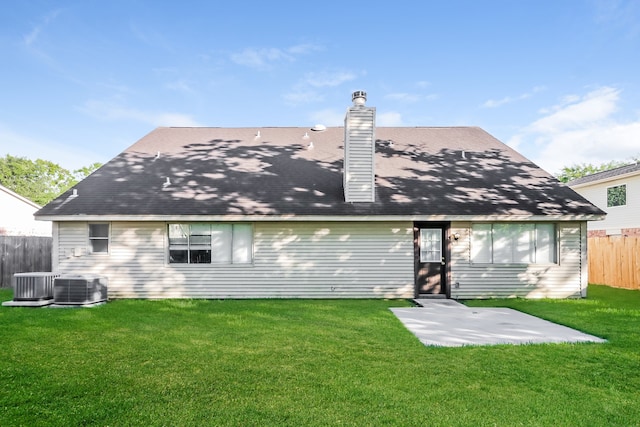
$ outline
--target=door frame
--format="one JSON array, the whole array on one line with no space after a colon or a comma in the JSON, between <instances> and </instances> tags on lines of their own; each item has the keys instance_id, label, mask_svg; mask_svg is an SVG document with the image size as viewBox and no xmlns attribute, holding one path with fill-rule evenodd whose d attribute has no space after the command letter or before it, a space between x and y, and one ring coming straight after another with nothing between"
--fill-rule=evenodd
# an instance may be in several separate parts
<instances>
[{"instance_id":1,"label":"door frame","mask_svg":"<svg viewBox=\"0 0 640 427\"><path fill-rule=\"evenodd\" d=\"M443 295L447 298L451 297L450 279L451 273L451 238L450 236L451 222L433 222L417 221L413 223L414 239L414 296L416 299L419 295L419 287L417 278L420 265L420 251L419 240L420 234L419 230L422 228L440 228L442 232L443 255L445 259L445 263L443 267L442 280L441 286L444 291L436 295Z\"/></svg>"}]
</instances>

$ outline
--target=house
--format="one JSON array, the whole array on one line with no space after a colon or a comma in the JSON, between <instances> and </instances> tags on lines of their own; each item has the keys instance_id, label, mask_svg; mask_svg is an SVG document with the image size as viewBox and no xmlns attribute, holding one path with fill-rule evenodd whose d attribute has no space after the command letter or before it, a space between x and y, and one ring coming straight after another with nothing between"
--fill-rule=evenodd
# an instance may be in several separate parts
<instances>
[{"instance_id":1,"label":"house","mask_svg":"<svg viewBox=\"0 0 640 427\"><path fill-rule=\"evenodd\" d=\"M54 221L54 270L65 274L88 273L108 276L110 297L120 298L410 298L419 295L458 298L519 297L579 297L587 294L586 247L587 221L604 217L602 211L509 147L477 127L375 127L375 108L366 106L366 93L354 92L352 105L347 109L344 127L282 128L157 128L37 213L37 219Z\"/></svg>"},{"instance_id":2,"label":"house","mask_svg":"<svg viewBox=\"0 0 640 427\"><path fill-rule=\"evenodd\" d=\"M590 250L588 261L588 271L593 283L605 284L611 286L632 289L640 289L640 264L638 256L638 248L640 248L640 181L640 164L636 163L578 178L568 183L570 187L607 213L606 220L588 224L588 243Z\"/></svg>"},{"instance_id":3,"label":"house","mask_svg":"<svg viewBox=\"0 0 640 427\"><path fill-rule=\"evenodd\" d=\"M640 162L613 169L596 173L576 179L568 183L571 188L607 213L606 220L588 223L588 237L602 237L610 235L640 236Z\"/></svg>"},{"instance_id":4,"label":"house","mask_svg":"<svg viewBox=\"0 0 640 427\"><path fill-rule=\"evenodd\" d=\"M41 207L35 203L0 185L0 235L21 236L51 236L51 224L49 223L36 221L33 216Z\"/></svg>"}]
</instances>

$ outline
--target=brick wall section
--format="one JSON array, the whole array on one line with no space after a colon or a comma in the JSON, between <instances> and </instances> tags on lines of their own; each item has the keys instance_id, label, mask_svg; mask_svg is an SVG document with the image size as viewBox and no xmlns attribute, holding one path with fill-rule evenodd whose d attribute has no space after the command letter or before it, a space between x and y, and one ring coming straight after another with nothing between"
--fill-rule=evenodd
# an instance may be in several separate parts
<instances>
[{"instance_id":1,"label":"brick wall section","mask_svg":"<svg viewBox=\"0 0 640 427\"><path fill-rule=\"evenodd\" d=\"M631 236L640 237L640 228L622 228L621 231L621 236ZM588 231L588 238L595 237L604 237L608 236L606 230L592 230Z\"/></svg>"},{"instance_id":2,"label":"brick wall section","mask_svg":"<svg viewBox=\"0 0 640 427\"><path fill-rule=\"evenodd\" d=\"M623 228L622 231L622 235L625 236L640 236L640 228Z\"/></svg>"}]
</instances>

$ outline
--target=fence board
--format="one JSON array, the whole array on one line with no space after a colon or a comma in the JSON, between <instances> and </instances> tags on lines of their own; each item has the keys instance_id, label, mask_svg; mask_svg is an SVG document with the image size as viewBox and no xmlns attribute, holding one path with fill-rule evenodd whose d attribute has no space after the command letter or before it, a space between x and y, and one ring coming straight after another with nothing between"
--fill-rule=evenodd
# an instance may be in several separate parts
<instances>
[{"instance_id":1,"label":"fence board","mask_svg":"<svg viewBox=\"0 0 640 427\"><path fill-rule=\"evenodd\" d=\"M640 237L636 236L608 236L604 237L592 237L588 239L588 253L589 283L604 284L610 286L631 289L640 289Z\"/></svg>"},{"instance_id":2,"label":"fence board","mask_svg":"<svg viewBox=\"0 0 640 427\"><path fill-rule=\"evenodd\" d=\"M0 236L0 287L10 287L12 278L14 273L43 271L46 272L51 271L52 265L52 237L24 236Z\"/></svg>"}]
</instances>

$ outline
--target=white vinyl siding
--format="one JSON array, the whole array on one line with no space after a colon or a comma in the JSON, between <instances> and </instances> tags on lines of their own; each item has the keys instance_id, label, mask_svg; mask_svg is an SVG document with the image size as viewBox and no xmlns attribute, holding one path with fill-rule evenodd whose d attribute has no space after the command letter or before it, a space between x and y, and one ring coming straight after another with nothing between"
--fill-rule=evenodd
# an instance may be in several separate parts
<instances>
[{"instance_id":1,"label":"white vinyl siding","mask_svg":"<svg viewBox=\"0 0 640 427\"><path fill-rule=\"evenodd\" d=\"M253 259L253 230L251 225L247 224L235 224L233 228L233 241L231 257L234 264L251 263Z\"/></svg>"},{"instance_id":2,"label":"white vinyl siding","mask_svg":"<svg viewBox=\"0 0 640 427\"><path fill-rule=\"evenodd\" d=\"M59 222L58 227L58 270L64 274L81 273L101 274L109 278L109 298L411 298L414 291L414 267L413 224L409 222L364 222L324 223L274 222L253 224L253 239L254 257L253 264L172 264L168 262L168 224L163 222L111 222L110 254L98 263L87 253L79 253L73 249L80 245L86 246L87 224L79 222ZM245 257L250 249L246 247L238 247L232 256Z\"/></svg>"},{"instance_id":3,"label":"white vinyl siding","mask_svg":"<svg viewBox=\"0 0 640 427\"><path fill-rule=\"evenodd\" d=\"M88 252L88 225L82 222L57 222L54 226L54 264L57 272L65 274L100 274L108 277L110 298L411 298L414 294L414 255L413 222L352 222L330 223L270 222L253 224L254 264L172 264L168 262L168 225L164 222L111 222L110 254L97 257ZM448 274L451 296L459 299L501 297L559 298L584 296L587 282L586 259L586 226L584 222L556 222L558 260L555 264L475 264L471 262L471 222L452 222L449 235L459 234L458 240L447 238L450 251L450 269Z\"/></svg>"},{"instance_id":4,"label":"white vinyl siding","mask_svg":"<svg viewBox=\"0 0 640 427\"><path fill-rule=\"evenodd\" d=\"M52 226L50 222L46 221L38 221L34 219L33 215L38 211L40 207L34 203L6 188L0 185L0 233L10 236L52 236Z\"/></svg>"},{"instance_id":5,"label":"white vinyl siding","mask_svg":"<svg viewBox=\"0 0 640 427\"><path fill-rule=\"evenodd\" d=\"M488 257L487 251L474 252L472 242L472 223L454 222L451 226L451 233L460 235L459 240L451 240L451 267L450 276L451 296L458 299L523 297L534 298L562 298L583 296L587 285L586 267L586 226L585 222L556 223L554 227L557 233L557 250L558 258L556 263L538 264L529 263L493 264L472 262L473 257ZM489 239L490 224L482 224L478 231L483 231L473 238ZM538 239L548 239L549 227L543 227L544 233L540 234ZM550 253L537 253L541 257L551 257Z\"/></svg>"},{"instance_id":6,"label":"white vinyl siding","mask_svg":"<svg viewBox=\"0 0 640 427\"><path fill-rule=\"evenodd\" d=\"M637 175L624 177L620 179L611 180L606 182L594 183L586 185L573 189L592 203L607 213L606 219L600 221L590 221L588 224L588 230L607 230L608 234L620 234L622 229L633 228L640 228L640 198L640 173L635 173ZM621 206L608 207L608 199L607 201L608 188L619 186L624 185L626 191L625 204Z\"/></svg>"}]
</instances>

